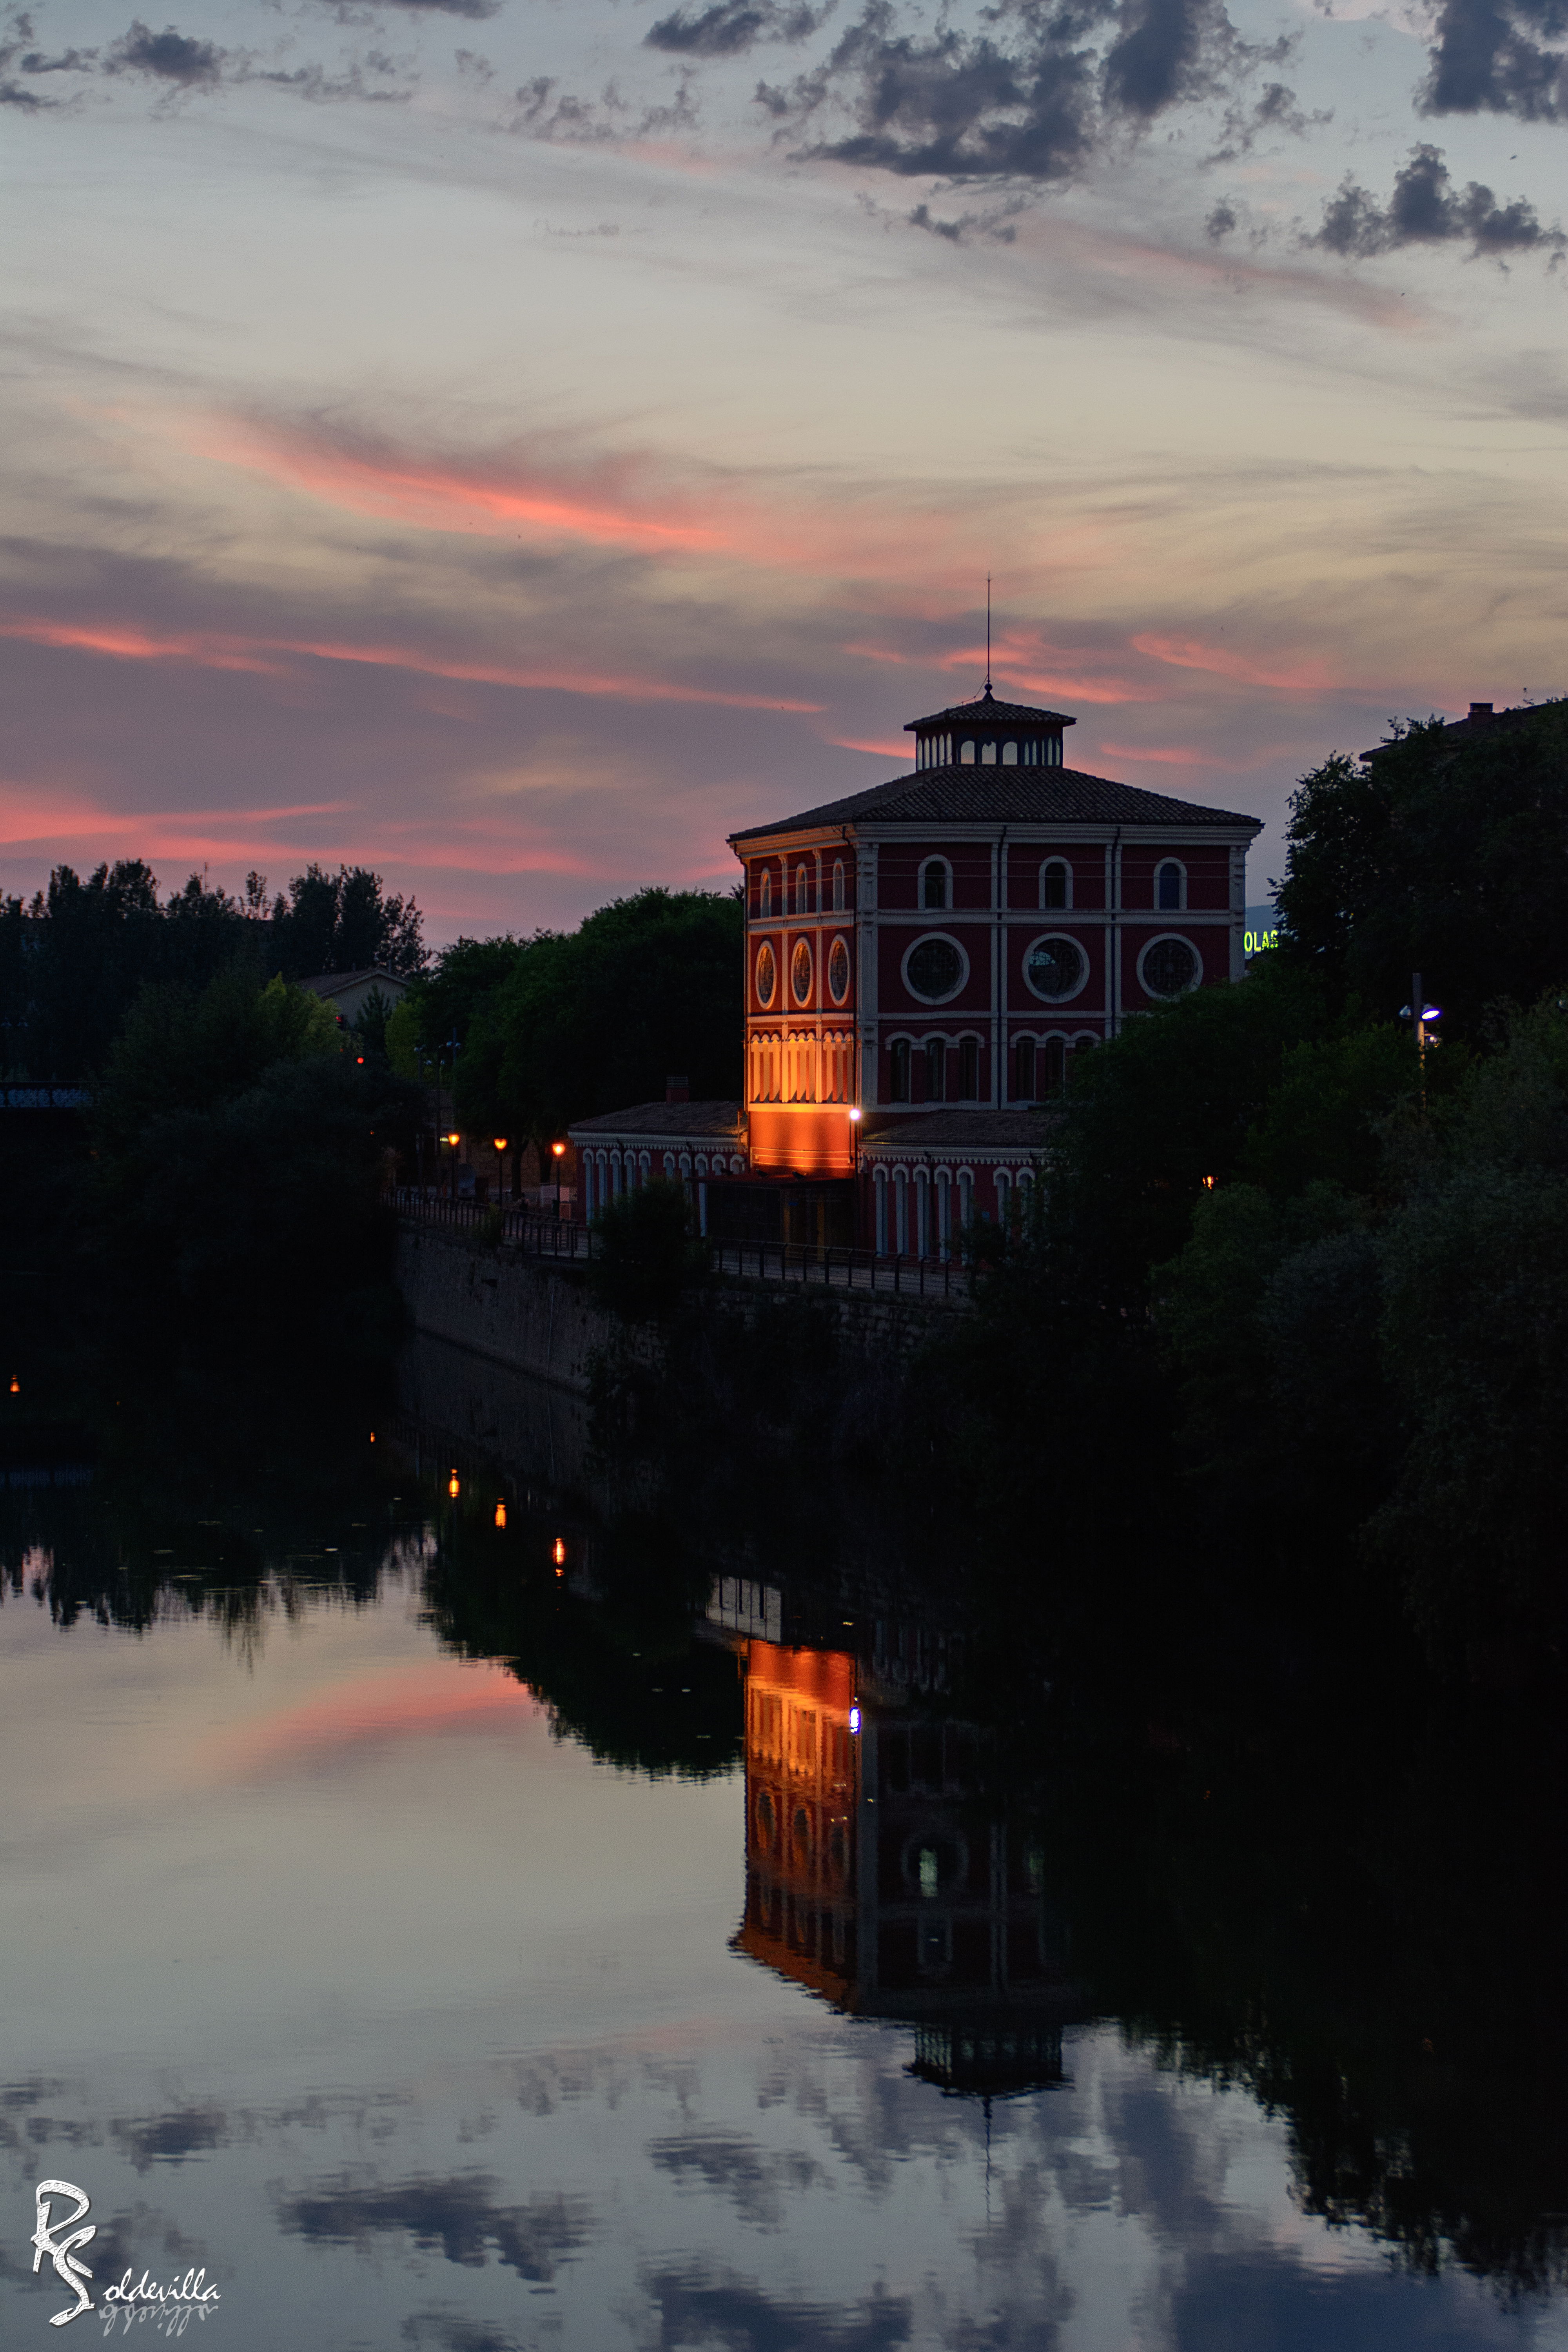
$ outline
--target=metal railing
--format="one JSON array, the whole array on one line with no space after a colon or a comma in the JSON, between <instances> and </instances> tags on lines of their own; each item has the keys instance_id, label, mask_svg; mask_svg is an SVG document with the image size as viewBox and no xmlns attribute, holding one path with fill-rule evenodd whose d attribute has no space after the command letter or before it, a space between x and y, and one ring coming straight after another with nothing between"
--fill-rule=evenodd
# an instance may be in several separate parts
<instances>
[{"instance_id":1,"label":"metal railing","mask_svg":"<svg viewBox=\"0 0 1568 2352\"><path fill-rule=\"evenodd\" d=\"M848 1290L957 1300L973 1296L973 1268L957 1258L881 1255L854 1247L767 1241L708 1241L711 1270L730 1278L826 1290ZM492 1239L533 1256L585 1263L599 1256L601 1244L595 1229L566 1220L556 1221L529 1207L479 1202L405 1187L390 1196L399 1214L419 1223L451 1231L483 1230Z\"/></svg>"}]
</instances>

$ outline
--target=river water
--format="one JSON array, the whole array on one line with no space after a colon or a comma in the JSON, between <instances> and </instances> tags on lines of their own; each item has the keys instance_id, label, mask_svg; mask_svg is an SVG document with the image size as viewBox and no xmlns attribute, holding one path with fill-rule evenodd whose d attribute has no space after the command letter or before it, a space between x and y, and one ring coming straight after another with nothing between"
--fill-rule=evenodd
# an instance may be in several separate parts
<instances>
[{"instance_id":1,"label":"river water","mask_svg":"<svg viewBox=\"0 0 1568 2352\"><path fill-rule=\"evenodd\" d=\"M235 2352L406 2347L452 2352L1053 2347L1052 2352L1568 2347L1556 2215L1540 2184L1436 2176L1493 2161L1490 2114L1431 2146L1422 2117L1467 2095L1433 2069L1430 2101L1367 2116L1356 2181L1324 2184L1302 2027L1282 2054L1223 2041L1213 1996L1189 1976L1191 2015L1122 2014L1083 1956L1103 1943L1036 1811L1013 1804L992 1730L963 1711L959 1637L936 1610L889 1608L848 1589L676 1561L654 1606L559 1461L507 1462L409 1418L329 1438L342 1464L279 1527L247 1487L175 1507L59 1459L9 1489L0 1688L5 1773L0 1934L0 2305L6 2347L164 2330ZM37 2182L53 2177L90 2200L90 2312L52 2329L74 2297L32 2245ZM157 2314L104 2293L200 2273L217 2300ZM510 1402L536 1452L572 1443L545 1395ZM1460 2011L1496 1988L1449 1988ZM1359 2062L1327 2054L1337 2086Z\"/></svg>"}]
</instances>

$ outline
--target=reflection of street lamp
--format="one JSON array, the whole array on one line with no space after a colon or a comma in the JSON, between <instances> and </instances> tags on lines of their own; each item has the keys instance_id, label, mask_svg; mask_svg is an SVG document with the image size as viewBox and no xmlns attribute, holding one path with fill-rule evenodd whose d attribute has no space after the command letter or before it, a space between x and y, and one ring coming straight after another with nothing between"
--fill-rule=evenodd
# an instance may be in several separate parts
<instances>
[{"instance_id":1,"label":"reflection of street lamp","mask_svg":"<svg viewBox=\"0 0 1568 2352\"><path fill-rule=\"evenodd\" d=\"M562 1204L562 1162L566 1147L564 1142L557 1141L552 1144L552 1151L555 1160L556 1175L556 1204L557 1223L561 1221Z\"/></svg>"}]
</instances>

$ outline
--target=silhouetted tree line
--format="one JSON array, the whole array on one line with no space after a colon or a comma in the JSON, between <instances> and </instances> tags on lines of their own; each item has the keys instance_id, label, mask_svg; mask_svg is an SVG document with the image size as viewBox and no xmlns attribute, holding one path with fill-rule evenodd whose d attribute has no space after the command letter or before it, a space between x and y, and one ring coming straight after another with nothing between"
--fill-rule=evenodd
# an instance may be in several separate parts
<instances>
[{"instance_id":1,"label":"silhouetted tree line","mask_svg":"<svg viewBox=\"0 0 1568 2352\"><path fill-rule=\"evenodd\" d=\"M268 901L265 877L252 872L238 896L210 886L196 873L178 890L160 899L156 877L143 860L100 866L84 880L69 866L56 867L45 892L0 900L0 1076L77 1080L97 1072L140 991L153 984L199 991L230 967L240 966L260 981L278 975L289 980L380 966L401 977L415 977L429 960L422 940L422 917L414 900L386 891L380 877L363 866L340 867L335 876L314 863Z\"/></svg>"},{"instance_id":2,"label":"silhouetted tree line","mask_svg":"<svg viewBox=\"0 0 1568 2352\"><path fill-rule=\"evenodd\" d=\"M1278 950L1254 961L1242 986L1200 992L1131 1024L1076 1073L1037 1211L983 1286L978 1314L940 1348L911 1387L913 1454L943 1458L933 1507L1032 1530L1042 1553L1133 1541L1184 1546L1184 1575L1215 1576L1224 1553L1244 1552L1249 1581L1300 1612L1361 1610L1370 1591L1400 1591L1435 1652L1458 1669L1512 1643L1520 1672L1560 1654L1568 1621L1560 1535L1568 1506L1568 952L1553 911L1568 873L1568 705L1550 704L1515 729L1458 742L1436 723L1408 728L1369 760L1330 759L1294 796ZM1443 1044L1421 1066L1405 1008L1414 969L1443 1007Z\"/></svg>"}]
</instances>

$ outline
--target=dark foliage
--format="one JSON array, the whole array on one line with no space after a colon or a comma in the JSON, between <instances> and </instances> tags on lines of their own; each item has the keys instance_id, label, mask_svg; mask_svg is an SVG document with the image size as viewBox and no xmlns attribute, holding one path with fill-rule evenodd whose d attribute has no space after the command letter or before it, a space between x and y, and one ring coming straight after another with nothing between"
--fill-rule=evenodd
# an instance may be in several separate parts
<instances>
[{"instance_id":1,"label":"dark foliage","mask_svg":"<svg viewBox=\"0 0 1568 2352\"><path fill-rule=\"evenodd\" d=\"M692 1208L683 1187L659 1179L612 1201L596 1222L597 1250L590 1268L590 1282L601 1301L627 1323L666 1320L674 1313L689 1286L700 1279L708 1265L708 1248L696 1236Z\"/></svg>"},{"instance_id":2,"label":"dark foliage","mask_svg":"<svg viewBox=\"0 0 1568 2352\"><path fill-rule=\"evenodd\" d=\"M456 1082L459 1116L479 1130L549 1141L576 1118L663 1097L669 1074L687 1076L693 1099L739 1099L742 1081L742 1024L738 1013L744 918L734 897L651 889L600 909L570 936L542 934L515 950L511 971L477 1003L468 997L468 1024ZM440 1017L424 1034L427 1047L439 1041ZM440 971L432 982L432 1005L439 1007Z\"/></svg>"},{"instance_id":3,"label":"dark foliage","mask_svg":"<svg viewBox=\"0 0 1568 2352\"><path fill-rule=\"evenodd\" d=\"M99 1072L137 996L148 986L199 991L227 970L257 981L277 972L294 978L381 964L397 975L412 975L425 965L420 914L412 900L386 896L380 877L365 868L342 868L335 877L312 866L267 908L265 877L252 874L240 898L209 887L198 874L163 901L150 866L135 859L100 866L85 881L67 866L55 869L46 893L0 902L0 1076L80 1081Z\"/></svg>"},{"instance_id":4,"label":"dark foliage","mask_svg":"<svg viewBox=\"0 0 1568 2352\"><path fill-rule=\"evenodd\" d=\"M1565 976L1559 902L1568 848L1568 702L1546 703L1527 719L1456 741L1438 720L1405 727L1374 757L1360 762L1337 754L1304 780L1294 800L1287 873L1279 895L1282 957L1322 976L1336 1002L1356 1001L1373 1020L1389 1021L1407 1001L1412 972L1418 971L1458 1034L1478 1036L1486 1007L1501 998L1526 1004Z\"/></svg>"}]
</instances>

